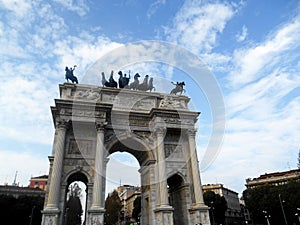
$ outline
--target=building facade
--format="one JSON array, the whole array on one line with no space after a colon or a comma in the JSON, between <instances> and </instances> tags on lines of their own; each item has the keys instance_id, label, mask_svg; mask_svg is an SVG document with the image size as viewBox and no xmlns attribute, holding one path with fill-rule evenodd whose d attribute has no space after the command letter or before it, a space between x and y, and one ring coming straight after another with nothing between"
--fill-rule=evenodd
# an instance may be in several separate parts
<instances>
[{"instance_id":1,"label":"building facade","mask_svg":"<svg viewBox=\"0 0 300 225\"><path fill-rule=\"evenodd\" d=\"M117 191L121 201L122 206L121 213L123 215L125 215L126 219L126 221L135 222L137 222L132 219L132 214L134 207L134 202L136 198L141 197L141 188L137 186L127 185L124 185L117 187L116 190Z\"/></svg>"},{"instance_id":2,"label":"building facade","mask_svg":"<svg viewBox=\"0 0 300 225\"><path fill-rule=\"evenodd\" d=\"M41 175L43 176L32 177L30 180L30 182L29 187L32 188L38 188L44 191L46 191L47 183L48 179L48 175Z\"/></svg>"},{"instance_id":3,"label":"building facade","mask_svg":"<svg viewBox=\"0 0 300 225\"><path fill-rule=\"evenodd\" d=\"M272 185L281 185L291 181L300 181L300 169L292 169L294 170L284 171L282 172L266 173L256 178L250 178L246 179L246 187L249 188L255 188L255 187L267 184Z\"/></svg>"},{"instance_id":4,"label":"building facade","mask_svg":"<svg viewBox=\"0 0 300 225\"><path fill-rule=\"evenodd\" d=\"M32 196L36 197L40 196L41 197L45 197L45 192L42 190L37 188L23 187L16 186L12 185L0 185L0 195L10 195L16 198L18 198L21 196Z\"/></svg>"},{"instance_id":5,"label":"building facade","mask_svg":"<svg viewBox=\"0 0 300 225\"><path fill-rule=\"evenodd\" d=\"M204 193L207 191L213 191L214 193L224 197L227 203L227 209L225 213L225 223L226 225L233 224L240 224L243 220L243 216L239 198L238 193L234 191L224 187L223 184L208 184L202 186L203 192Z\"/></svg>"}]
</instances>

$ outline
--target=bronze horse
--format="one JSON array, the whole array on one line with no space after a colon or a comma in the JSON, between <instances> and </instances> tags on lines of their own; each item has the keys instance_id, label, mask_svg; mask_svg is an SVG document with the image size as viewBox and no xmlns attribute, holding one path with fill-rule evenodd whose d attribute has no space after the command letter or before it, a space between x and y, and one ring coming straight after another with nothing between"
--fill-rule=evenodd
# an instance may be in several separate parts
<instances>
[{"instance_id":1,"label":"bronze horse","mask_svg":"<svg viewBox=\"0 0 300 225\"><path fill-rule=\"evenodd\" d=\"M185 84L184 82L175 82L177 83L171 82L174 86L175 85L177 86L171 90L170 94L175 94L175 95L180 92L180 96L184 91L185 93L185 89L182 87L186 85Z\"/></svg>"},{"instance_id":2,"label":"bronze horse","mask_svg":"<svg viewBox=\"0 0 300 225\"><path fill-rule=\"evenodd\" d=\"M102 72L102 85L106 87L112 87L117 88L118 85L116 81L114 80L113 75L113 71L111 71L111 75L110 76L109 81L106 80L104 72Z\"/></svg>"},{"instance_id":3,"label":"bronze horse","mask_svg":"<svg viewBox=\"0 0 300 225\"><path fill-rule=\"evenodd\" d=\"M72 66L71 68L65 67L66 75L65 73L65 78L67 81L67 83L70 79L72 83L74 83L78 84L78 80L76 76L73 75L73 71L75 70L76 66L75 64L72 70Z\"/></svg>"}]
</instances>

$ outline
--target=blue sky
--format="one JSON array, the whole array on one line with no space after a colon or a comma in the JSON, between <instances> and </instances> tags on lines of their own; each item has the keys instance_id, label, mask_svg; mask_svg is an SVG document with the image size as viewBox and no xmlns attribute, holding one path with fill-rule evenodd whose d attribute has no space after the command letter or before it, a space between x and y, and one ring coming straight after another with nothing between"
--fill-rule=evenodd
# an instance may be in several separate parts
<instances>
[{"instance_id":1,"label":"blue sky","mask_svg":"<svg viewBox=\"0 0 300 225\"><path fill-rule=\"evenodd\" d=\"M273 1L260 0L242 1L193 1L165 0L149 1L127 0L122 1L64 0L43 1L15 0L0 0L0 110L0 184L12 182L16 170L21 185L27 185L30 177L48 173L48 156L51 152L54 130L50 108L54 103L54 99L59 97L58 84L64 83L64 66L78 66L74 73L82 82L89 68L100 58L111 51L130 43L147 40L171 43L194 54L207 66L220 88L225 106L225 130L222 136L222 146L218 149L216 157L210 160L209 166L202 167L201 163L209 142L214 121L212 117L212 106L204 89L197 85L189 75L171 66L148 62L124 66L124 70L131 69L132 73L153 74L169 81L186 80L187 95L192 98L191 108L201 112L198 127L197 140L202 182L206 184L218 182L240 193L244 190L245 179L265 173L292 169L296 167L299 148L300 120L300 75L300 47L300 1L277 0ZM117 154L109 162L109 187L118 184L120 179L125 183L130 183L135 185L139 183L136 160L132 156ZM157 91L168 92L170 87L156 83ZM127 171L121 177L119 171Z\"/></svg>"}]
</instances>

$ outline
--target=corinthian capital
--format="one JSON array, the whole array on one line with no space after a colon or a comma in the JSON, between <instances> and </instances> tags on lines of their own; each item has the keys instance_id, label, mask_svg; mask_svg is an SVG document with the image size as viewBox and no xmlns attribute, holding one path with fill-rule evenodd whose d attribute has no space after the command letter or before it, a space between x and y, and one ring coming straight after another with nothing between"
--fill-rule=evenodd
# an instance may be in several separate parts
<instances>
[{"instance_id":1,"label":"corinthian capital","mask_svg":"<svg viewBox=\"0 0 300 225\"><path fill-rule=\"evenodd\" d=\"M96 122L96 125L95 123L97 131L99 132L103 132L105 128L105 127L107 124L107 122Z\"/></svg>"},{"instance_id":2,"label":"corinthian capital","mask_svg":"<svg viewBox=\"0 0 300 225\"><path fill-rule=\"evenodd\" d=\"M56 121L56 125L55 123L57 129L67 129L70 123L69 124L69 120L61 119L60 119Z\"/></svg>"},{"instance_id":3,"label":"corinthian capital","mask_svg":"<svg viewBox=\"0 0 300 225\"><path fill-rule=\"evenodd\" d=\"M156 127L154 131L154 134L157 136L164 136L166 132L166 128L164 127Z\"/></svg>"},{"instance_id":4,"label":"corinthian capital","mask_svg":"<svg viewBox=\"0 0 300 225\"><path fill-rule=\"evenodd\" d=\"M197 131L195 128L190 128L192 129L188 129L187 132L188 136L194 138L195 138Z\"/></svg>"}]
</instances>

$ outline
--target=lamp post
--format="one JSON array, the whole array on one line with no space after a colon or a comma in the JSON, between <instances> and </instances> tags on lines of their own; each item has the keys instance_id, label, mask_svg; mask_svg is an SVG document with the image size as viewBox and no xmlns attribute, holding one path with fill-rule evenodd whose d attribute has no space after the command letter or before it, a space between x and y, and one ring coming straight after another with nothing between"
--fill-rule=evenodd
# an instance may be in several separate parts
<instances>
[{"instance_id":1,"label":"lamp post","mask_svg":"<svg viewBox=\"0 0 300 225\"><path fill-rule=\"evenodd\" d=\"M285 213L283 206L283 204L281 203L285 202L281 200L281 194L279 194L279 199L281 207L285 222L286 225L288 225L287 222L286 216Z\"/></svg>"},{"instance_id":2,"label":"lamp post","mask_svg":"<svg viewBox=\"0 0 300 225\"><path fill-rule=\"evenodd\" d=\"M270 225L270 223L269 218L272 216L268 215L268 212L267 211L263 211L263 212L265 215L266 221L267 219L267 224Z\"/></svg>"},{"instance_id":3,"label":"lamp post","mask_svg":"<svg viewBox=\"0 0 300 225\"><path fill-rule=\"evenodd\" d=\"M298 220L300 224L300 208L297 208L297 211L296 216L298 216Z\"/></svg>"},{"instance_id":4,"label":"lamp post","mask_svg":"<svg viewBox=\"0 0 300 225\"><path fill-rule=\"evenodd\" d=\"M214 213L213 210L214 212L214 207L213 206L214 202L212 200L211 204L212 218L212 225L215 225L214 217Z\"/></svg>"},{"instance_id":5,"label":"lamp post","mask_svg":"<svg viewBox=\"0 0 300 225\"><path fill-rule=\"evenodd\" d=\"M30 225L32 225L33 220L34 210L36 206L34 205L32 209L32 210L30 218Z\"/></svg>"}]
</instances>

